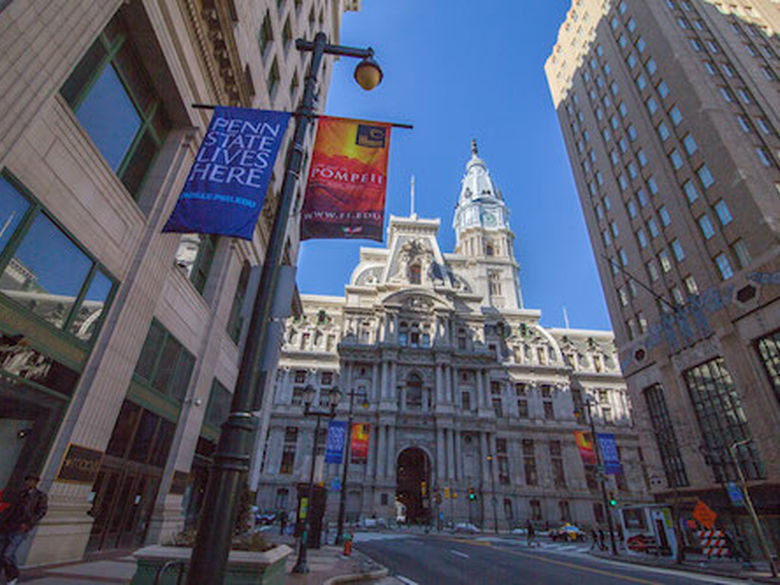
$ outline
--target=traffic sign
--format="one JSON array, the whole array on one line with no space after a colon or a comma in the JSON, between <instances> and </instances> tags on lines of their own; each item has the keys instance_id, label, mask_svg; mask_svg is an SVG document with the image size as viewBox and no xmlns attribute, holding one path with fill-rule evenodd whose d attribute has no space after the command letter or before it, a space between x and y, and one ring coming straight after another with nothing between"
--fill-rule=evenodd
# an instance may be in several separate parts
<instances>
[{"instance_id":1,"label":"traffic sign","mask_svg":"<svg viewBox=\"0 0 780 585\"><path fill-rule=\"evenodd\" d=\"M714 525L717 514L709 507L703 501L699 500L692 514L693 518L706 528L711 530Z\"/></svg>"},{"instance_id":2,"label":"traffic sign","mask_svg":"<svg viewBox=\"0 0 780 585\"><path fill-rule=\"evenodd\" d=\"M733 482L729 482L727 485L727 489L728 495L732 503L736 506L745 506L745 500L744 495L740 487Z\"/></svg>"},{"instance_id":3,"label":"traffic sign","mask_svg":"<svg viewBox=\"0 0 780 585\"><path fill-rule=\"evenodd\" d=\"M330 486L330 490L333 491L339 491L341 488L341 482L339 478L333 478L331 481Z\"/></svg>"}]
</instances>

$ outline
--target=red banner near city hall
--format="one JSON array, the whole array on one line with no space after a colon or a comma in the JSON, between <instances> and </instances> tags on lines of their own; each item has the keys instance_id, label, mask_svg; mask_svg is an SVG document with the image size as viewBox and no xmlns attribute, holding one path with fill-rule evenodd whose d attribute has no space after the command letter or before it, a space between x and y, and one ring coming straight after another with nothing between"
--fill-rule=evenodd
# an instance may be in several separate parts
<instances>
[{"instance_id":1,"label":"red banner near city hall","mask_svg":"<svg viewBox=\"0 0 780 585\"><path fill-rule=\"evenodd\" d=\"M368 239L382 242L390 132L391 124L321 116L319 120L317 133L302 212L301 227L301 239Z\"/></svg>"},{"instance_id":2,"label":"red banner near city hall","mask_svg":"<svg viewBox=\"0 0 780 585\"><path fill-rule=\"evenodd\" d=\"M593 442L591 435L591 433L583 431L574 431L575 440L582 460L584 464L594 465L596 464L596 460Z\"/></svg>"},{"instance_id":3,"label":"red banner near city hall","mask_svg":"<svg viewBox=\"0 0 780 585\"><path fill-rule=\"evenodd\" d=\"M354 423L353 426L351 441L351 463L366 463L368 456L369 445L370 439L370 424L366 423Z\"/></svg>"}]
</instances>

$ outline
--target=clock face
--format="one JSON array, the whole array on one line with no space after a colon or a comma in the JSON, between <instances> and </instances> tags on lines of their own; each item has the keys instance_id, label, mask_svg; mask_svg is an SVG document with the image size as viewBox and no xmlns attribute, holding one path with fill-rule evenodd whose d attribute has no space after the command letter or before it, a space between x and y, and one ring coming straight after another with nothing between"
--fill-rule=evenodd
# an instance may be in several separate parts
<instances>
[{"instance_id":1,"label":"clock face","mask_svg":"<svg viewBox=\"0 0 780 585\"><path fill-rule=\"evenodd\" d=\"M492 213L488 212L483 212L482 219L483 223L487 226L495 226L497 222L496 216Z\"/></svg>"}]
</instances>

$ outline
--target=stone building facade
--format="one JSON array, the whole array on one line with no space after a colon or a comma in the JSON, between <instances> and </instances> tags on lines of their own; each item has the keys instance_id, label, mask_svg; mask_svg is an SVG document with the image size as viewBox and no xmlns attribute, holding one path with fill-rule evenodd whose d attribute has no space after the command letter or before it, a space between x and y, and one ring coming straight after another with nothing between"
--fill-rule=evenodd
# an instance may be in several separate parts
<instances>
[{"instance_id":1,"label":"stone building facade","mask_svg":"<svg viewBox=\"0 0 780 585\"><path fill-rule=\"evenodd\" d=\"M275 199L281 187L288 132L253 241L161 233L193 161L211 113L191 106L196 103L294 110L300 98L309 57L295 50L294 40L323 31L336 43L344 9L359 10L359 0L160 0L6 0L0 3L0 324L0 489L7 495L19 488L26 473L40 473L50 510L22 551L21 560L30 565L77 559L89 552L154 543L194 521L205 480L206 466L235 383L250 267L262 263ZM333 65L327 58L318 80L323 108ZM290 253L297 251L297 219L291 218Z\"/></svg>"},{"instance_id":2,"label":"stone building facade","mask_svg":"<svg viewBox=\"0 0 780 585\"><path fill-rule=\"evenodd\" d=\"M626 473L609 479L609 488L624 503L642 501L648 493L642 450L633 428L630 405L617 361L611 332L541 327L540 311L524 308L508 208L474 145L466 169L453 223L458 239L454 253L442 253L437 240L439 219L390 217L385 248L363 248L343 297L302 295L303 314L288 321L275 386L266 448L258 454L258 504L272 511L295 508L295 482L308 480L315 423L303 417L303 391L310 383L317 391L316 405L327 406L327 391L334 386L359 394L354 406L355 422L371 425L368 459L350 465L346 489L347 518L397 518L397 502L404 505L407 522L420 522L439 516L445 521L492 525L494 496L498 526L524 525L528 518L543 525L571 521L589 525L605 518L592 468L583 467L572 432L585 428L574 414L588 396L596 400L594 415L600 431L615 433ZM341 464L317 464L318 478L326 486L341 475ZM330 489L326 514L333 520L338 512L339 491ZM345 420L349 400L346 396L338 408L337 420ZM324 452L324 430L317 453Z\"/></svg>"},{"instance_id":3,"label":"stone building facade","mask_svg":"<svg viewBox=\"0 0 780 585\"><path fill-rule=\"evenodd\" d=\"M778 103L780 6L775 0L613 0L575 0L545 67L614 327L622 366L635 407L637 426L648 448L657 499L678 502L687 518L700 498L719 514L719 526L745 539L756 556L761 552L746 508L732 505L725 487L739 479L737 464L746 477L759 514L765 519L775 550L780 550L780 292L780 251L778 225L780 214L780 109Z\"/></svg>"}]
</instances>

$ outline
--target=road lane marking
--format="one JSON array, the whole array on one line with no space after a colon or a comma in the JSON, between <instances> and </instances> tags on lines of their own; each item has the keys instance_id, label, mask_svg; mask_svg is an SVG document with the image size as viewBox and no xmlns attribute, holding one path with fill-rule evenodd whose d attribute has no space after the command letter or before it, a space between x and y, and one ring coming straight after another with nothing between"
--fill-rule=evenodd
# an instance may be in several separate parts
<instances>
[{"instance_id":1,"label":"road lane marking","mask_svg":"<svg viewBox=\"0 0 780 585\"><path fill-rule=\"evenodd\" d=\"M396 578L404 583L404 584L409 585L418 585L418 583L412 580L402 576L396 574Z\"/></svg>"},{"instance_id":2,"label":"road lane marking","mask_svg":"<svg viewBox=\"0 0 780 585\"><path fill-rule=\"evenodd\" d=\"M551 559L547 557L524 553L503 547L493 546L494 549L506 552L514 555L536 560L569 568L607 576L644 585L662 585L662 583L655 581L651 581L613 572L562 561ZM473 546L484 546L488 543L474 542L469 542Z\"/></svg>"},{"instance_id":3,"label":"road lane marking","mask_svg":"<svg viewBox=\"0 0 780 585\"><path fill-rule=\"evenodd\" d=\"M470 556L466 554L453 549L450 549L450 552L453 554L462 558L464 558L468 559L469 557Z\"/></svg>"}]
</instances>

